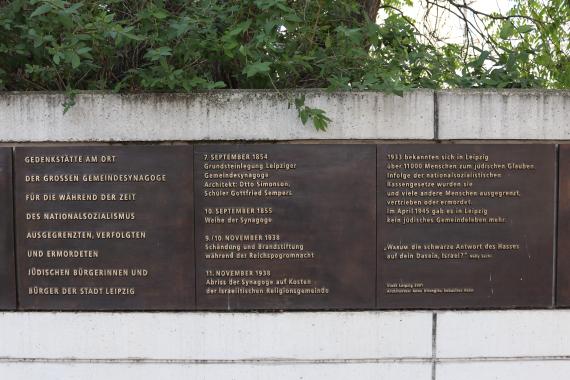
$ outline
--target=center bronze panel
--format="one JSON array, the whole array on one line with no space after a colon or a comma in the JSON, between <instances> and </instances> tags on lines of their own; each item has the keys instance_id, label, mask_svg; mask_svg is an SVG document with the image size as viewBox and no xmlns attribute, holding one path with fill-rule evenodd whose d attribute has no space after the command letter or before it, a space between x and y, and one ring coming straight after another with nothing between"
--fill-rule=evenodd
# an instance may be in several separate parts
<instances>
[{"instance_id":1,"label":"center bronze panel","mask_svg":"<svg viewBox=\"0 0 570 380\"><path fill-rule=\"evenodd\" d=\"M196 203L197 300L199 309L239 310L250 309L367 309L375 307L375 237L375 187L376 147L372 145L285 145L252 144L248 145L203 145L195 147Z\"/></svg>"},{"instance_id":2,"label":"center bronze panel","mask_svg":"<svg viewBox=\"0 0 570 380\"><path fill-rule=\"evenodd\" d=\"M13 220L12 181L12 148L0 148L0 207L2 211L0 218L0 310L8 310L16 308L16 293L14 255Z\"/></svg>"},{"instance_id":3,"label":"center bronze panel","mask_svg":"<svg viewBox=\"0 0 570 380\"><path fill-rule=\"evenodd\" d=\"M15 190L18 276L21 309L58 310L186 310L195 308L193 237L193 155L191 146L87 146L77 147L15 148Z\"/></svg>"},{"instance_id":4,"label":"center bronze panel","mask_svg":"<svg viewBox=\"0 0 570 380\"><path fill-rule=\"evenodd\" d=\"M379 146L378 157L378 302L380 308L437 308L544 307L552 305L552 276L554 229L555 189L555 147L551 145L532 145L394 144Z\"/></svg>"}]
</instances>

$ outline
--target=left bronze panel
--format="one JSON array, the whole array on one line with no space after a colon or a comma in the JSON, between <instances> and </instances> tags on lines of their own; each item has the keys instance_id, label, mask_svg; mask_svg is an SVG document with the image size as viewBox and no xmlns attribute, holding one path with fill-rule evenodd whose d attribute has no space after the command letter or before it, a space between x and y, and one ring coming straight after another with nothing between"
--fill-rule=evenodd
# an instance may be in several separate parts
<instances>
[{"instance_id":1,"label":"left bronze panel","mask_svg":"<svg viewBox=\"0 0 570 380\"><path fill-rule=\"evenodd\" d=\"M13 225L13 208L12 185L12 148L0 148L0 204L2 211L2 215L0 218L0 310L12 310L16 308L16 296L14 252Z\"/></svg>"},{"instance_id":2,"label":"left bronze panel","mask_svg":"<svg viewBox=\"0 0 570 380\"><path fill-rule=\"evenodd\" d=\"M195 286L193 216L193 152L191 146L86 146L37 148L31 147L16 148L14 178L15 184L16 242L19 300L20 308L27 310L187 310L195 308Z\"/></svg>"}]
</instances>

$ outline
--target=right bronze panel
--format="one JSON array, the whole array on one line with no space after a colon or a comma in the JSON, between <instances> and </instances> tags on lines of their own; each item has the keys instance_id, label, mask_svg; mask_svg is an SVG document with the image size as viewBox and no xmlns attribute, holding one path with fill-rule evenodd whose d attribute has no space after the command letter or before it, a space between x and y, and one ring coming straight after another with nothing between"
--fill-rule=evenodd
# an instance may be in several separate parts
<instances>
[{"instance_id":1,"label":"right bronze panel","mask_svg":"<svg viewBox=\"0 0 570 380\"><path fill-rule=\"evenodd\" d=\"M555 187L555 170L556 154L554 145L532 145L395 144L378 146L378 305L382 308L437 308L544 307L552 305ZM570 209L566 200L566 210Z\"/></svg>"},{"instance_id":2,"label":"right bronze panel","mask_svg":"<svg viewBox=\"0 0 570 380\"><path fill-rule=\"evenodd\" d=\"M570 145L560 145L559 154L559 203L558 226L558 252L557 275L557 300L556 304L559 306L570 306Z\"/></svg>"}]
</instances>

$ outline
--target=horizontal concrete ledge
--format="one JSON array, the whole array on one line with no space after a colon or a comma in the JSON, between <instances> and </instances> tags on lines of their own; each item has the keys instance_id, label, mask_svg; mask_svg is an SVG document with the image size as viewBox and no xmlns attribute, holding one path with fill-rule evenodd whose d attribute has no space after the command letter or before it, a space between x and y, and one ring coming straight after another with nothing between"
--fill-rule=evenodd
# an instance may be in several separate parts
<instances>
[{"instance_id":1,"label":"horizontal concrete ledge","mask_svg":"<svg viewBox=\"0 0 570 380\"><path fill-rule=\"evenodd\" d=\"M570 91L544 90L452 90L450 91L437 91L438 129L438 139L496 139L519 140L523 139L536 140L561 140L570 139Z\"/></svg>"},{"instance_id":2,"label":"horizontal concrete ledge","mask_svg":"<svg viewBox=\"0 0 570 380\"><path fill-rule=\"evenodd\" d=\"M0 362L0 373L3 379L18 380L69 380L132 379L145 380L168 379L202 379L206 380L233 379L261 380L270 379L274 380L289 379L337 379L341 380L353 378L365 380L427 380L431 379L431 364L351 364L265 365L215 365L129 364L79 364L71 363L49 364L17 363L6 364Z\"/></svg>"},{"instance_id":3,"label":"horizontal concrete ledge","mask_svg":"<svg viewBox=\"0 0 570 380\"><path fill-rule=\"evenodd\" d=\"M77 94L76 103L64 116L63 109L65 95L61 93L28 92L20 93L0 92L0 141L7 142L76 141L167 141L190 140L269 140L328 139L434 139L434 91L420 90L406 93L403 97L376 92L342 92L332 93L319 90L285 93L273 91L241 90L219 90L207 92L188 94L133 94L125 95L91 92ZM327 132L317 132L310 123L302 124L290 100L302 94L306 95L306 104L325 110L332 121Z\"/></svg>"},{"instance_id":4,"label":"horizontal concrete ledge","mask_svg":"<svg viewBox=\"0 0 570 380\"><path fill-rule=\"evenodd\" d=\"M43 359L134 359L177 360L215 360L268 361L273 362L286 360L321 361L334 360L404 358L430 358L432 351L432 314L428 312L315 312L289 313L88 313L23 313L5 312L0 314L0 356L4 359L18 358Z\"/></svg>"},{"instance_id":5,"label":"horizontal concrete ledge","mask_svg":"<svg viewBox=\"0 0 570 380\"><path fill-rule=\"evenodd\" d=\"M487 90L467 89L442 91L418 90L406 92L403 97L377 92L329 92L318 90L287 92L256 90L223 90L186 94L118 94L95 92L80 92L76 98L76 104L64 115L65 94L61 93L27 92L0 92L0 142L192 141L211 140L223 141L244 140L262 141L360 139L413 140L461 140L465 139L510 140L570 140L570 91L540 90ZM290 100L305 94L307 105L325 110L332 121L327 132L317 132L310 123L302 124Z\"/></svg>"},{"instance_id":6,"label":"horizontal concrete ledge","mask_svg":"<svg viewBox=\"0 0 570 380\"><path fill-rule=\"evenodd\" d=\"M434 363L433 358L415 358L411 357L397 358L363 359L285 359L273 358L224 360L216 359L202 359L198 360L188 359L155 359L137 358L115 359L111 358L105 359L50 358L22 358L14 357L6 358L0 357L0 363L4 363L57 364L57 363L92 364L183 364L190 365L197 364L226 365L243 364L266 365L295 365L318 364L419 364ZM455 359L453 362L460 361ZM553 360L547 358L546 360Z\"/></svg>"}]
</instances>

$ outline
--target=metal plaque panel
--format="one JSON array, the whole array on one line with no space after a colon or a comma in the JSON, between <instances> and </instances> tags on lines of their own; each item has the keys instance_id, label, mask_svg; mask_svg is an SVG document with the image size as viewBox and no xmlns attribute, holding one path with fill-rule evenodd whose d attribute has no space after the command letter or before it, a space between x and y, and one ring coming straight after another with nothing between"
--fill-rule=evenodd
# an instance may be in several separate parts
<instances>
[{"instance_id":1,"label":"metal plaque panel","mask_svg":"<svg viewBox=\"0 0 570 380\"><path fill-rule=\"evenodd\" d=\"M564 144L559 146L559 198L558 221L558 241L557 264L557 298L556 305L570 307L570 145Z\"/></svg>"},{"instance_id":2,"label":"metal plaque panel","mask_svg":"<svg viewBox=\"0 0 570 380\"><path fill-rule=\"evenodd\" d=\"M197 302L199 309L233 310L256 309L369 309L375 306L376 259L375 254L376 235L375 230L376 147L372 145L293 145L252 144L248 145L201 145L195 147Z\"/></svg>"},{"instance_id":3,"label":"metal plaque panel","mask_svg":"<svg viewBox=\"0 0 570 380\"><path fill-rule=\"evenodd\" d=\"M18 280L20 305L21 309L58 310L186 310L195 308L195 281L193 241L193 154L191 146L140 146L21 147L15 150L15 189Z\"/></svg>"},{"instance_id":4,"label":"metal plaque panel","mask_svg":"<svg viewBox=\"0 0 570 380\"><path fill-rule=\"evenodd\" d=\"M0 148L0 205L2 212L0 219L0 310L12 310L16 308L15 259L14 250L13 223L13 209L12 186L12 148Z\"/></svg>"},{"instance_id":5,"label":"metal plaque panel","mask_svg":"<svg viewBox=\"0 0 570 380\"><path fill-rule=\"evenodd\" d=\"M552 305L552 293L555 192L555 145L534 145L393 144L378 146L378 304L380 308L474 308L543 307Z\"/></svg>"}]
</instances>

